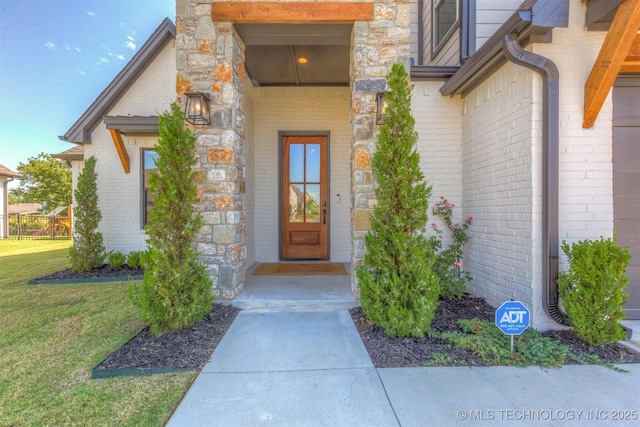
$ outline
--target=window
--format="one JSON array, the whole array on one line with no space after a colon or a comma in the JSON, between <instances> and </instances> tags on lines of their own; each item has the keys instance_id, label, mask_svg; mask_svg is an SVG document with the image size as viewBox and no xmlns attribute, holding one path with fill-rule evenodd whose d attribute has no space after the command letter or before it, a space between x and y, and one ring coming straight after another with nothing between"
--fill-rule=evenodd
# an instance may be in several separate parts
<instances>
[{"instance_id":1,"label":"window","mask_svg":"<svg viewBox=\"0 0 640 427\"><path fill-rule=\"evenodd\" d=\"M433 37L433 46L434 54L448 37L457 22L457 6L458 0L434 0L433 5L433 27L432 31Z\"/></svg>"},{"instance_id":2,"label":"window","mask_svg":"<svg viewBox=\"0 0 640 427\"><path fill-rule=\"evenodd\" d=\"M148 223L148 214L154 207L152 196L149 191L149 179L151 171L157 170L156 165L156 160L158 155L153 149L143 149L142 152L142 204L141 202L142 210L142 228Z\"/></svg>"}]
</instances>

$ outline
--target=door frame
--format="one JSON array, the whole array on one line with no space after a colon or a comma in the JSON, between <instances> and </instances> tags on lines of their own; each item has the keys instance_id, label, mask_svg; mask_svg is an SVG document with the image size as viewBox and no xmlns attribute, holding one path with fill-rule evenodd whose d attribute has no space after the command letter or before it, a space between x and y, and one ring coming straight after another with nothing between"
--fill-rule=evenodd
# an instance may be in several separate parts
<instances>
[{"instance_id":1,"label":"door frame","mask_svg":"<svg viewBox=\"0 0 640 427\"><path fill-rule=\"evenodd\" d=\"M326 261L331 259L331 193L330 189L331 185L330 136L330 131L278 131L278 225L278 258L282 261L295 261L291 259L283 257L283 243L282 239L283 227L283 194L282 190L283 168L283 137L311 136L318 136L326 138L327 150L327 159L326 163L327 175L327 198L329 214L327 218L327 253L326 258L316 260L319 261ZM306 260L313 262L314 260Z\"/></svg>"}]
</instances>

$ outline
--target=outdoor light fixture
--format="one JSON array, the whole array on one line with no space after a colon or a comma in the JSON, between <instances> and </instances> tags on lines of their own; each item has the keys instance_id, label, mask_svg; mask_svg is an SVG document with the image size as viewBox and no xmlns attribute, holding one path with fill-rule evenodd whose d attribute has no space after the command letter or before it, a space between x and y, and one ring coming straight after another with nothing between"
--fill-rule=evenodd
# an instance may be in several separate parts
<instances>
[{"instance_id":1,"label":"outdoor light fixture","mask_svg":"<svg viewBox=\"0 0 640 427\"><path fill-rule=\"evenodd\" d=\"M387 100L385 100L385 93L383 92L379 92L381 93L377 93L377 100L376 121L378 125L379 125L383 124L386 114L387 104L388 106Z\"/></svg>"},{"instance_id":2,"label":"outdoor light fixture","mask_svg":"<svg viewBox=\"0 0 640 427\"><path fill-rule=\"evenodd\" d=\"M194 126L205 125L211 125L210 114L210 99L206 94L198 92L196 93L185 93L186 99L185 110L186 120Z\"/></svg>"},{"instance_id":3,"label":"outdoor light fixture","mask_svg":"<svg viewBox=\"0 0 640 427\"><path fill-rule=\"evenodd\" d=\"M304 56L301 56L297 57L297 62L300 64L306 64L308 61L308 57Z\"/></svg>"}]
</instances>

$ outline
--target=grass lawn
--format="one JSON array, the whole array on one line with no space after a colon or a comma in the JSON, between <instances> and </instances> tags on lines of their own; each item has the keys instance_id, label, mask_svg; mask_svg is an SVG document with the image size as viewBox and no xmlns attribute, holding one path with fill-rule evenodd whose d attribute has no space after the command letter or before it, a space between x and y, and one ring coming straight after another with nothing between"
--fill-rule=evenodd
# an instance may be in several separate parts
<instances>
[{"instance_id":1,"label":"grass lawn","mask_svg":"<svg viewBox=\"0 0 640 427\"><path fill-rule=\"evenodd\" d=\"M165 423L196 374L180 373L131 378L127 377L91 380L91 368L132 337L142 327L135 310L127 296L127 282L65 285L26 285L28 280L69 267L67 255L70 241L0 241L0 426L87 425L161 426Z\"/></svg>"}]
</instances>

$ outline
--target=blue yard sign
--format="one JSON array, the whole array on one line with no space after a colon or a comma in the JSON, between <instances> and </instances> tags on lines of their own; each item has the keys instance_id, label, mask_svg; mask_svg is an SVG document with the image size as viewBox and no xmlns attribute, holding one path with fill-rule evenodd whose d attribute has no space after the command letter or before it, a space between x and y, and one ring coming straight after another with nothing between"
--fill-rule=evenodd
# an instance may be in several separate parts
<instances>
[{"instance_id":1,"label":"blue yard sign","mask_svg":"<svg viewBox=\"0 0 640 427\"><path fill-rule=\"evenodd\" d=\"M530 326L530 310L519 301L509 301L502 304L495 312L495 325L506 335L519 335Z\"/></svg>"}]
</instances>

